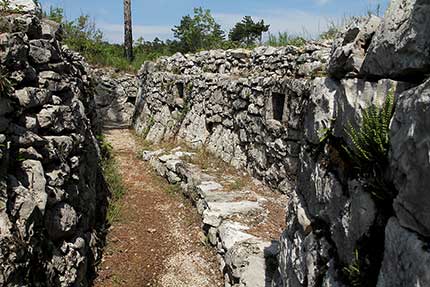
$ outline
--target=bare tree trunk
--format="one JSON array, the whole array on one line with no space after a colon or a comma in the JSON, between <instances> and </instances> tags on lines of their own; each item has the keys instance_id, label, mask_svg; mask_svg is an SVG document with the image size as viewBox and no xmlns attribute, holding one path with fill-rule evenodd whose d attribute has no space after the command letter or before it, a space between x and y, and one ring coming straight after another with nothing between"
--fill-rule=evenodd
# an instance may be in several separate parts
<instances>
[{"instance_id":1,"label":"bare tree trunk","mask_svg":"<svg viewBox=\"0 0 430 287\"><path fill-rule=\"evenodd\" d=\"M132 26L131 5L131 0L124 0L124 47L125 57L130 61L134 60L133 59L133 45Z\"/></svg>"}]
</instances>

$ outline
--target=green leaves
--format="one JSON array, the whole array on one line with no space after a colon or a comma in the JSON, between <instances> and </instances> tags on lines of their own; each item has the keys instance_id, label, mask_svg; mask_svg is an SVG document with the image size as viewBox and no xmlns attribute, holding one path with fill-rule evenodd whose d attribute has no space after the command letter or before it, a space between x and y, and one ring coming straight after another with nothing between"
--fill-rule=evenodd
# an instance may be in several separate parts
<instances>
[{"instance_id":1,"label":"green leaves","mask_svg":"<svg viewBox=\"0 0 430 287\"><path fill-rule=\"evenodd\" d=\"M354 128L349 122L345 130L352 144L348 146L344 146L345 150L358 173L365 176L369 179L369 185L373 196L379 199L383 199L387 197L391 191L386 188L388 188L383 176L388 163L388 153L390 140L389 135L389 125L394 112L394 90L390 90L383 105L380 108L374 105L371 106L364 111L362 115L362 122L360 127Z\"/></svg>"},{"instance_id":2,"label":"green leaves","mask_svg":"<svg viewBox=\"0 0 430 287\"><path fill-rule=\"evenodd\" d=\"M360 259L358 254L358 250L356 249L354 253L354 261L347 267L343 267L343 271L346 276L352 287L359 287L363 286L362 281L362 276L365 274L362 274L360 263Z\"/></svg>"},{"instance_id":3,"label":"green leaves","mask_svg":"<svg viewBox=\"0 0 430 287\"><path fill-rule=\"evenodd\" d=\"M387 161L387 157L389 145L389 126L391 118L394 112L394 91L390 90L381 109L374 105L371 106L364 111L362 115L362 126L356 129L349 123L345 131L352 143L352 146L346 147L344 148L357 165L357 166L364 170L369 168L376 164L383 164Z\"/></svg>"},{"instance_id":4,"label":"green leaves","mask_svg":"<svg viewBox=\"0 0 430 287\"><path fill-rule=\"evenodd\" d=\"M179 40L182 52L195 52L204 49L211 49L220 47L224 40L224 31L222 31L221 27L215 20L211 14L210 10L206 10L200 7L194 9L194 16L187 15L182 18L180 24L172 29L175 38Z\"/></svg>"},{"instance_id":5,"label":"green leaves","mask_svg":"<svg viewBox=\"0 0 430 287\"><path fill-rule=\"evenodd\" d=\"M236 24L229 34L229 39L234 42L235 42L249 46L253 45L259 39L261 43L262 33L264 32L268 32L270 25L265 25L264 20L262 20L259 22L254 22L251 16L245 16L242 21Z\"/></svg>"}]
</instances>

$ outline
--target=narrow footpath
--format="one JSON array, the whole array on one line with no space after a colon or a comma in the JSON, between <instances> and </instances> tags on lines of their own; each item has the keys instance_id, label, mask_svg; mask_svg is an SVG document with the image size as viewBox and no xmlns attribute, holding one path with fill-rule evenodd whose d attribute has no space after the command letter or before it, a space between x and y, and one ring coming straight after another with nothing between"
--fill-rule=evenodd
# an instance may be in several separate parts
<instances>
[{"instance_id":1,"label":"narrow footpath","mask_svg":"<svg viewBox=\"0 0 430 287\"><path fill-rule=\"evenodd\" d=\"M103 261L99 267L98 276L93 285L97 287L120 286L188 287L223 286L223 280L216 257L216 252L205 243L205 237L201 230L201 221L197 212L179 193L175 193L171 186L152 171L148 163L138 159L139 145L131 131L123 129L106 131L107 140L113 145L113 155L127 191L120 204L121 208L118 220L112 223L108 236Z\"/></svg>"}]
</instances>

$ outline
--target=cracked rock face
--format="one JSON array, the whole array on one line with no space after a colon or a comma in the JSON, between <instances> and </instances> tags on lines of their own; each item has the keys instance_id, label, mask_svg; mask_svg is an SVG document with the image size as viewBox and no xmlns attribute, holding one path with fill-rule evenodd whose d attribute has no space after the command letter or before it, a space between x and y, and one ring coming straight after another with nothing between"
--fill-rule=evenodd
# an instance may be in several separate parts
<instances>
[{"instance_id":1,"label":"cracked rock face","mask_svg":"<svg viewBox=\"0 0 430 287\"><path fill-rule=\"evenodd\" d=\"M399 193L394 202L394 209L401 225L427 237L430 236L430 196L428 192L430 181L428 174L430 167L430 141L429 137L430 121L430 113L429 109L430 101L430 81L426 81L425 83L400 95L393 120L391 126L391 142L392 150L390 157L394 182Z\"/></svg>"},{"instance_id":2,"label":"cracked rock face","mask_svg":"<svg viewBox=\"0 0 430 287\"><path fill-rule=\"evenodd\" d=\"M429 268L430 260L430 254L428 251L427 243L423 242L415 233L401 227L396 218L391 218L388 223L385 232L386 239L384 256L378 281L377 287L399 287L409 283L413 286L428 286L430 283L430 272Z\"/></svg>"},{"instance_id":3,"label":"cracked rock face","mask_svg":"<svg viewBox=\"0 0 430 287\"><path fill-rule=\"evenodd\" d=\"M0 45L0 67L15 84L11 94L0 95L0 286L88 286L94 267L94 262L100 259L107 205L107 190L101 171L94 133L99 132L88 65L79 56L59 44L61 33L59 26L38 18L33 1L10 1L14 5L19 5L28 14L15 14L2 17L2 31Z\"/></svg>"},{"instance_id":4,"label":"cracked rock face","mask_svg":"<svg viewBox=\"0 0 430 287\"><path fill-rule=\"evenodd\" d=\"M406 78L412 79L417 77L421 78L430 72L430 19L428 16L430 13L430 3L426 0L392 0L382 23L377 30L372 40L364 61L362 72L367 75L379 77Z\"/></svg>"},{"instance_id":5,"label":"cracked rock face","mask_svg":"<svg viewBox=\"0 0 430 287\"><path fill-rule=\"evenodd\" d=\"M350 23L346 26L334 42L328 68L328 73L332 76L339 79L346 77L354 77L360 75L366 52L374 34L377 30L382 20L376 16L372 15L364 18L352 18Z\"/></svg>"},{"instance_id":6,"label":"cracked rock face","mask_svg":"<svg viewBox=\"0 0 430 287\"><path fill-rule=\"evenodd\" d=\"M20 12L32 14L41 15L42 13L42 9L40 3L37 2L33 0L10 0L9 3L9 8L12 10L19 10Z\"/></svg>"},{"instance_id":7,"label":"cracked rock face","mask_svg":"<svg viewBox=\"0 0 430 287\"><path fill-rule=\"evenodd\" d=\"M93 70L92 75L97 84L95 88L95 101L98 114L103 124L108 127L127 127L131 125L132 118L135 108L135 104L138 91L137 79L134 75L128 74L118 74L113 70L107 68Z\"/></svg>"},{"instance_id":8,"label":"cracked rock face","mask_svg":"<svg viewBox=\"0 0 430 287\"><path fill-rule=\"evenodd\" d=\"M416 84L427 73L428 47L427 18L423 16L428 6L424 1L408 1L394 0L383 20L374 16L355 21L345 28L331 49L323 44L309 44L302 49L261 47L252 50L209 51L191 55L178 54L144 65L140 72L140 90L133 119L134 128L148 140L155 143L174 138L197 148L203 147L224 161L240 169L245 169L271 187L288 195L287 227L279 239L278 273L270 276L272 286L296 287L351 286L353 279L344 272L357 263L357 252L366 272L365 285L394 286L428 284L426 262L429 251L419 249L430 235L428 188L429 168L429 80ZM373 179L360 176L343 147L353 143L345 128L349 123L356 129L363 123L363 112L370 106L382 107L390 91L394 93L397 108L390 129L389 166L386 171L387 185L397 196L381 203L371 185ZM248 286L249 270L261 270L258 257L250 264L254 246L247 245L252 239L243 226L224 221L225 217L239 210L245 214L246 204L218 204L218 194L210 196L216 202L208 204L195 199L197 208L204 216L204 224L209 225L208 238L213 245L221 235L220 248L229 251L221 256L230 269L228 286ZM183 182L187 176L179 174L186 168L172 159L160 157L161 162L153 161L154 168L171 183ZM417 275L412 272L415 258L420 264ZM393 247L398 244L396 236L404 239L398 250ZM208 183L197 190L210 189L214 184ZM420 77L414 78L417 71L423 72ZM144 154L147 159L158 154ZM395 280L388 277L393 271ZM319 73L327 69L329 75Z\"/></svg>"}]
</instances>

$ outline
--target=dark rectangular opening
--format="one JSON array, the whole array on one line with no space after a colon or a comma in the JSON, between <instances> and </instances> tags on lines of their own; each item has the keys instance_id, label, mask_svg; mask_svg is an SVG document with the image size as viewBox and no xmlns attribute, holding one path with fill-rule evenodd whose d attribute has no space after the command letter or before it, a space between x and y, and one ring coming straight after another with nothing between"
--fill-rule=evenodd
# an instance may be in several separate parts
<instances>
[{"instance_id":1,"label":"dark rectangular opening","mask_svg":"<svg viewBox=\"0 0 430 287\"><path fill-rule=\"evenodd\" d=\"M272 103L273 115L273 119L278 120L276 121L281 121L283 120L284 108L285 100L285 96L284 94L276 93L272 93Z\"/></svg>"},{"instance_id":2,"label":"dark rectangular opening","mask_svg":"<svg viewBox=\"0 0 430 287\"><path fill-rule=\"evenodd\" d=\"M180 82L179 82L175 84L177 85L176 86L178 94L179 97L182 98L184 97L184 83Z\"/></svg>"},{"instance_id":3,"label":"dark rectangular opening","mask_svg":"<svg viewBox=\"0 0 430 287\"><path fill-rule=\"evenodd\" d=\"M126 102L129 103L133 104L134 105L135 105L136 99L136 97L128 97Z\"/></svg>"}]
</instances>

